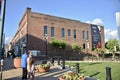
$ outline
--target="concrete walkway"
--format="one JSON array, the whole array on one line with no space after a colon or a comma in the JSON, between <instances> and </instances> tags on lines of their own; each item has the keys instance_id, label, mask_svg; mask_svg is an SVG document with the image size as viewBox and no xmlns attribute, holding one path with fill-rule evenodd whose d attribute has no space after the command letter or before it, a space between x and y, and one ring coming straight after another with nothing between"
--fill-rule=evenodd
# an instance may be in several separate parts
<instances>
[{"instance_id":1,"label":"concrete walkway","mask_svg":"<svg viewBox=\"0 0 120 80\"><path fill-rule=\"evenodd\" d=\"M2 78L4 80L23 80L21 79L22 75L22 68L16 69L14 69L13 63L13 59L9 58L5 58L4 63L3 71L2 75L3 73ZM59 76L60 76L67 72L71 71L71 69L67 67L66 69L61 69L57 66L51 66L50 70L48 71L50 72L43 73L39 73L37 70L35 73L35 80L58 80ZM41 61L36 61L35 65L37 65L41 63ZM97 79L89 78L87 79L85 80L95 80Z\"/></svg>"},{"instance_id":2,"label":"concrete walkway","mask_svg":"<svg viewBox=\"0 0 120 80\"><path fill-rule=\"evenodd\" d=\"M52 67L49 72L44 73L40 73L36 71L35 74L35 80L58 80L58 77L64 73L70 70L68 69L61 70L55 67ZM19 69L15 69L9 70L3 72L3 80L21 80L22 75L21 77L22 71L22 70L20 67Z\"/></svg>"},{"instance_id":3,"label":"concrete walkway","mask_svg":"<svg viewBox=\"0 0 120 80\"><path fill-rule=\"evenodd\" d=\"M2 79L5 80L21 80L22 74L22 68L16 69L14 69L13 64L13 59L9 58L5 58L4 62L5 64L4 69L3 67L3 71L2 75L3 73ZM70 69L69 68L62 70L57 67L59 66L52 66L50 69L50 71L45 73L40 73L36 71L35 74L35 80L58 80L58 77L68 71L70 71ZM39 64L40 61L37 61L36 64Z\"/></svg>"}]
</instances>

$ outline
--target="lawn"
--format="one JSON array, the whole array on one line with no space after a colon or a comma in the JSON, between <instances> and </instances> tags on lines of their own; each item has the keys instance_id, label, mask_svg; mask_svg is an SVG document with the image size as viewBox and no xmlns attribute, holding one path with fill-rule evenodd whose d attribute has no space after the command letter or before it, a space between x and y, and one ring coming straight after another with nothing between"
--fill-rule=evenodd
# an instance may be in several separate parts
<instances>
[{"instance_id":1,"label":"lawn","mask_svg":"<svg viewBox=\"0 0 120 80\"><path fill-rule=\"evenodd\" d=\"M78 65L80 65L80 73L82 73L86 75L87 76L89 76L95 78L99 80L106 80L106 67L110 67L111 68L111 72L112 80L120 80L120 63L116 62L82 62ZM72 66L75 71L75 62L66 62L66 64Z\"/></svg>"}]
</instances>

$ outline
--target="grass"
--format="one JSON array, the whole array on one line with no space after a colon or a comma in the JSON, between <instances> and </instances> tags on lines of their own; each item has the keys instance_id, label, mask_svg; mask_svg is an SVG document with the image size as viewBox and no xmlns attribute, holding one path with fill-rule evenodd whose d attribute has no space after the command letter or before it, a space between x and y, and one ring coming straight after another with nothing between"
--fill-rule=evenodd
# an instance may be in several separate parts
<instances>
[{"instance_id":1,"label":"grass","mask_svg":"<svg viewBox=\"0 0 120 80\"><path fill-rule=\"evenodd\" d=\"M87 76L89 76L95 78L99 80L106 80L106 67L110 67L111 69L111 74L112 80L120 80L120 63L114 62L82 62L78 65L80 65L80 73L82 73L86 75ZM75 62L66 62L66 64L72 66L75 71Z\"/></svg>"}]
</instances>

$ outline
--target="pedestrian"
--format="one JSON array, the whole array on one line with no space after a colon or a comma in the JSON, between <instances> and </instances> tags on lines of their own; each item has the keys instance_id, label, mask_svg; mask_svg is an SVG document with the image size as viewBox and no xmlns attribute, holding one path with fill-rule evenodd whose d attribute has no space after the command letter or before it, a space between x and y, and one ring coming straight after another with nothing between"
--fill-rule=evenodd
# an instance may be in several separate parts
<instances>
[{"instance_id":1,"label":"pedestrian","mask_svg":"<svg viewBox=\"0 0 120 80\"><path fill-rule=\"evenodd\" d=\"M28 74L27 74L29 79L30 78L32 77L32 80L34 80L35 74L35 70L34 61L35 61L32 56L33 56L31 52L30 51L29 56L27 59L27 68Z\"/></svg>"},{"instance_id":2,"label":"pedestrian","mask_svg":"<svg viewBox=\"0 0 120 80\"><path fill-rule=\"evenodd\" d=\"M22 70L22 80L27 80L27 62L28 54L25 50L25 53L22 54L21 64Z\"/></svg>"}]
</instances>

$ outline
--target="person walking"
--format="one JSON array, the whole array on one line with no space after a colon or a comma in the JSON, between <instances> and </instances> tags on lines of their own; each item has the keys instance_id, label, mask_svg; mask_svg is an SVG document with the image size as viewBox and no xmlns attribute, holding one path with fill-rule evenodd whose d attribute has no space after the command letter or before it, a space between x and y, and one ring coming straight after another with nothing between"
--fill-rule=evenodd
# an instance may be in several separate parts
<instances>
[{"instance_id":1,"label":"person walking","mask_svg":"<svg viewBox=\"0 0 120 80\"><path fill-rule=\"evenodd\" d=\"M34 60L32 56L33 56L31 52L30 51L29 56L27 59L27 70L28 74L27 74L29 79L30 78L32 77L32 80L34 80L35 75L35 71Z\"/></svg>"},{"instance_id":2,"label":"person walking","mask_svg":"<svg viewBox=\"0 0 120 80\"><path fill-rule=\"evenodd\" d=\"M25 50L25 53L22 54L21 64L22 70L22 80L27 80L27 62L28 54Z\"/></svg>"}]
</instances>

